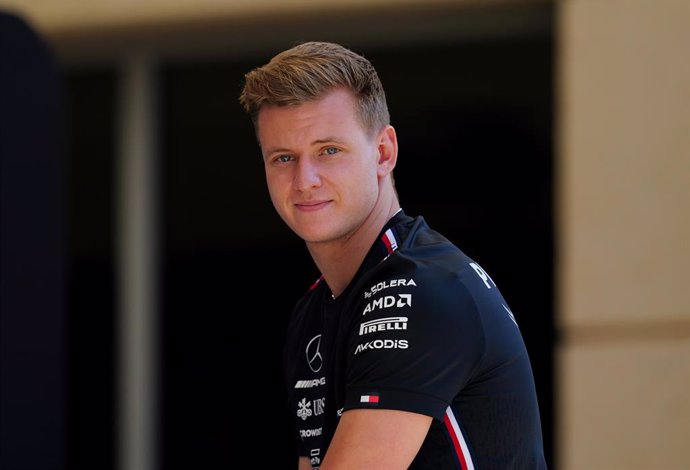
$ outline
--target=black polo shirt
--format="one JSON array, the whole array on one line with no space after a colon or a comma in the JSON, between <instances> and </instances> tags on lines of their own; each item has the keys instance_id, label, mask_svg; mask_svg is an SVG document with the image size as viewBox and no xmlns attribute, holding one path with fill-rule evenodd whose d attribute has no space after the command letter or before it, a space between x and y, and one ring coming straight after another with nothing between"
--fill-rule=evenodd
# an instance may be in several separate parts
<instances>
[{"instance_id":1,"label":"black polo shirt","mask_svg":"<svg viewBox=\"0 0 690 470\"><path fill-rule=\"evenodd\" d=\"M386 408L425 414L434 418L429 432L410 469L459 469L466 470L545 469L539 409L529 357L513 313L486 271L443 236L430 228L422 217L413 218L399 211L386 225L350 284L337 299L333 299L325 282L317 280L295 307L287 331L284 365L289 407L295 419L300 455L309 457L314 468L319 468L342 413L354 408Z\"/></svg>"}]
</instances>

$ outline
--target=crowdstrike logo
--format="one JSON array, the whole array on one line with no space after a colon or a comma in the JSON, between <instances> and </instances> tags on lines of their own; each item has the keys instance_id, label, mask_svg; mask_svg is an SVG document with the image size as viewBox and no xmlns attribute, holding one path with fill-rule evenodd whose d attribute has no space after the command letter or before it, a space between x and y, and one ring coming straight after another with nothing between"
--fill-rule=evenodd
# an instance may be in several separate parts
<instances>
[{"instance_id":1,"label":"crowdstrike logo","mask_svg":"<svg viewBox=\"0 0 690 470\"><path fill-rule=\"evenodd\" d=\"M313 429L301 429L300 432L300 436L301 438L305 438L321 436L322 434L322 429L320 426L319 428Z\"/></svg>"},{"instance_id":2,"label":"crowdstrike logo","mask_svg":"<svg viewBox=\"0 0 690 470\"><path fill-rule=\"evenodd\" d=\"M320 334L312 338L307 345L306 350L306 358L309 366L312 371L316 373L320 371L323 364L323 360L320 351L321 335Z\"/></svg>"}]
</instances>

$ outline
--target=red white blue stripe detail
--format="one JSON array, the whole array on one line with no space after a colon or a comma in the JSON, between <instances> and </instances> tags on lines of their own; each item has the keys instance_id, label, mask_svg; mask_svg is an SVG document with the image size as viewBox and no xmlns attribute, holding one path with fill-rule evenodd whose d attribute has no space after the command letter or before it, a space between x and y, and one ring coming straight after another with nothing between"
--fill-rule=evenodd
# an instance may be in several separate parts
<instances>
[{"instance_id":1,"label":"red white blue stripe detail","mask_svg":"<svg viewBox=\"0 0 690 470\"><path fill-rule=\"evenodd\" d=\"M389 228L383 234L380 239L384 246L387 253L386 257L391 254L398 249L398 242L396 238L393 230ZM323 275L321 275L309 288L310 291L314 289L324 280Z\"/></svg>"},{"instance_id":2,"label":"red white blue stripe detail","mask_svg":"<svg viewBox=\"0 0 690 470\"><path fill-rule=\"evenodd\" d=\"M392 229L389 229L383 234L382 239L383 243L384 243L389 254L396 250L398 248L398 244Z\"/></svg>"},{"instance_id":3,"label":"red white blue stripe detail","mask_svg":"<svg viewBox=\"0 0 690 470\"><path fill-rule=\"evenodd\" d=\"M445 426L453 444L454 449L462 470L474 470L474 466L467 443L463 435L459 424L455 416L451 407L449 406L446 410L444 421Z\"/></svg>"},{"instance_id":4,"label":"red white blue stripe detail","mask_svg":"<svg viewBox=\"0 0 690 470\"><path fill-rule=\"evenodd\" d=\"M373 394L361 395L360 398L360 402L363 403L379 403L379 395L375 393Z\"/></svg>"}]
</instances>

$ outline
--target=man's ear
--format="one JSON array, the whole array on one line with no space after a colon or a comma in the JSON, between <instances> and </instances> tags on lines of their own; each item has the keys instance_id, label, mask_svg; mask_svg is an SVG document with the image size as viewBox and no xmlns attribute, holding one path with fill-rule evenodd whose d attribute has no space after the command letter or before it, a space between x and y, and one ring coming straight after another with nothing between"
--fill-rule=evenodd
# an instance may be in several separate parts
<instances>
[{"instance_id":1,"label":"man's ear","mask_svg":"<svg viewBox=\"0 0 690 470\"><path fill-rule=\"evenodd\" d=\"M396 166L398 150L397 136L395 130L392 125L387 125L380 133L378 139L378 151L377 172L379 177L385 176L391 173Z\"/></svg>"}]
</instances>

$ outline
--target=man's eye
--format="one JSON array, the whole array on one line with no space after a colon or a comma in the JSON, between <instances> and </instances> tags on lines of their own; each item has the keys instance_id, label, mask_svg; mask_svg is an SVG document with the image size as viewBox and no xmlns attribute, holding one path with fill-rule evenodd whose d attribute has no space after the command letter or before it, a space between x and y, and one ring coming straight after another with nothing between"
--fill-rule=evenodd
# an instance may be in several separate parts
<instances>
[{"instance_id":1,"label":"man's eye","mask_svg":"<svg viewBox=\"0 0 690 470\"><path fill-rule=\"evenodd\" d=\"M334 155L338 153L339 151L339 149L335 147L327 147L324 151L325 154L330 155Z\"/></svg>"},{"instance_id":2,"label":"man's eye","mask_svg":"<svg viewBox=\"0 0 690 470\"><path fill-rule=\"evenodd\" d=\"M291 159L292 158L288 155L280 155L274 160L281 163L285 163L290 161Z\"/></svg>"}]
</instances>

